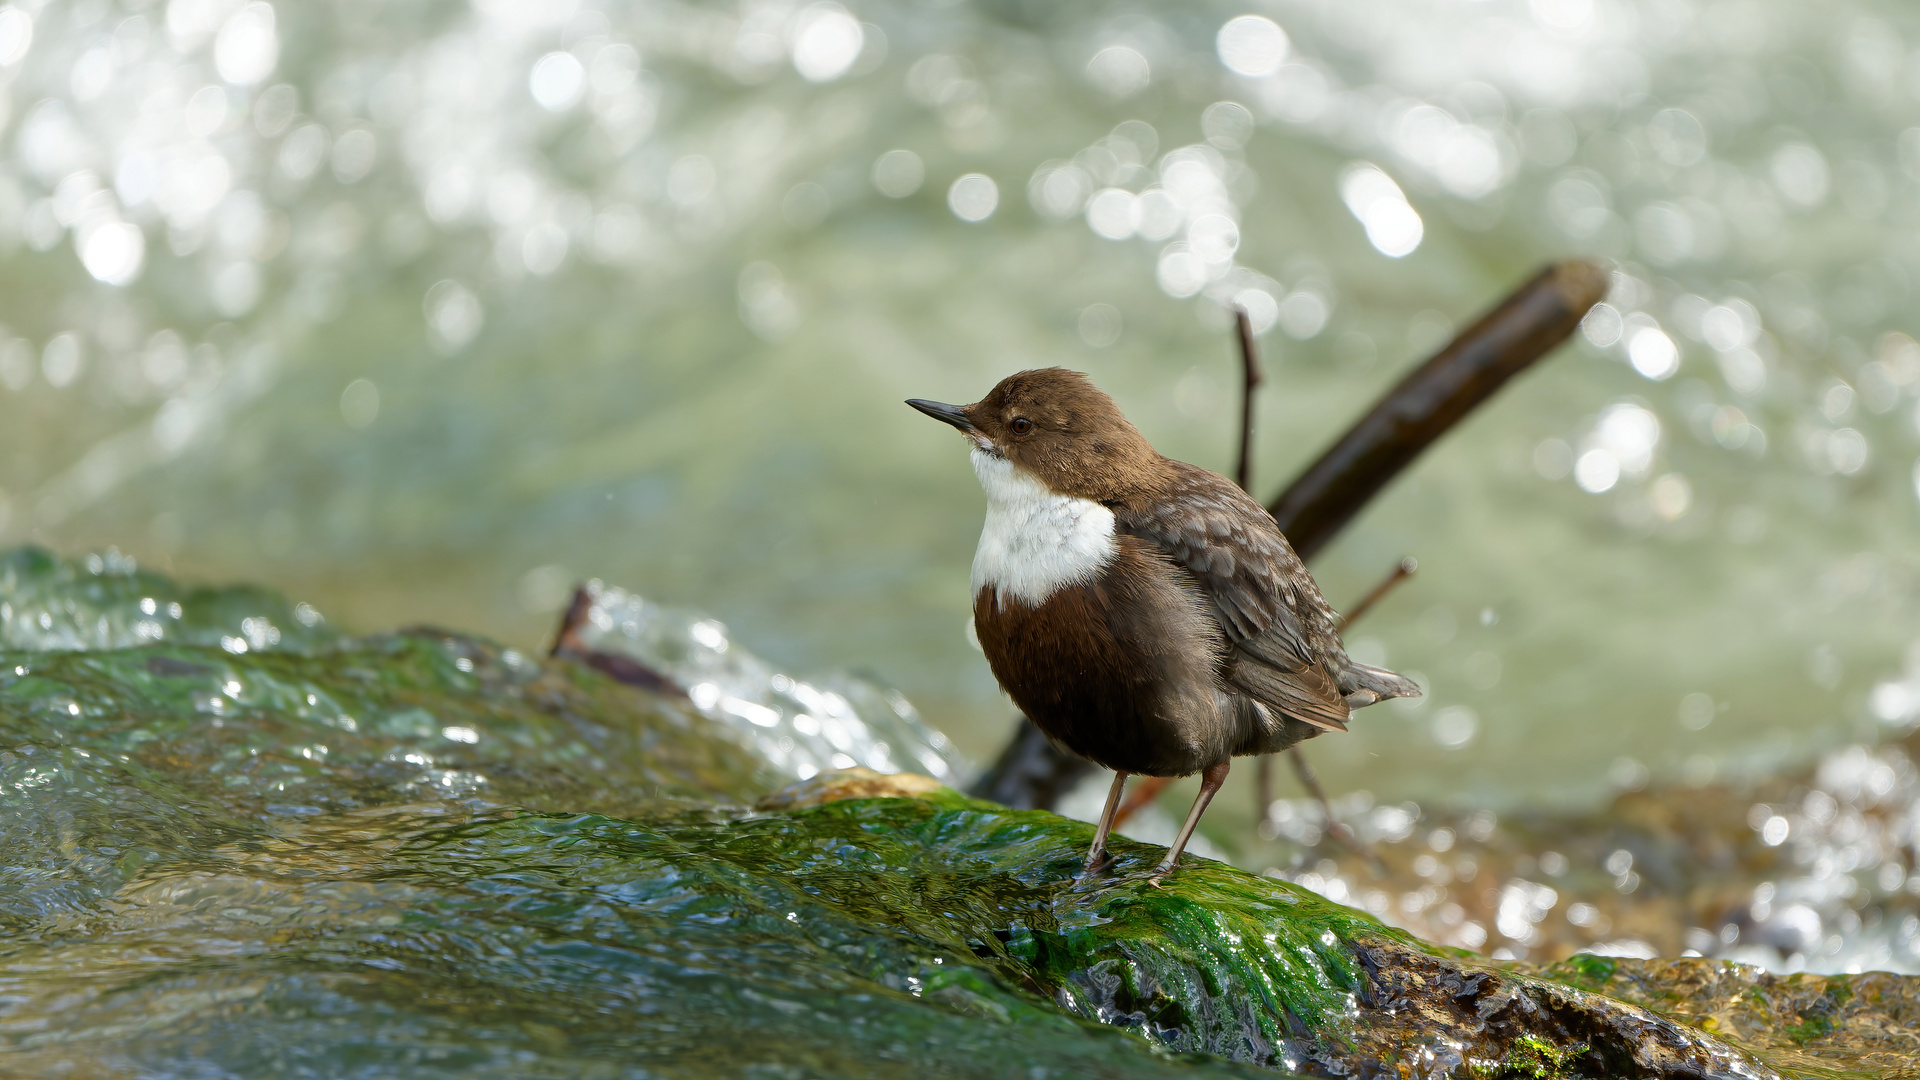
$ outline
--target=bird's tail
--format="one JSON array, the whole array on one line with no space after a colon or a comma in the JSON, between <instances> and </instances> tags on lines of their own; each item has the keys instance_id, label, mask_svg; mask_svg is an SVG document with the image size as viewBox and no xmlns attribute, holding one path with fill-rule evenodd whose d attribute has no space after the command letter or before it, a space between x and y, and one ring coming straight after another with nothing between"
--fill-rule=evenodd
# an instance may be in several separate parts
<instances>
[{"instance_id":1,"label":"bird's tail","mask_svg":"<svg viewBox=\"0 0 1920 1080\"><path fill-rule=\"evenodd\" d=\"M1422 691L1414 682L1394 672L1349 660L1337 682L1349 708L1361 708L1387 699L1422 696Z\"/></svg>"}]
</instances>

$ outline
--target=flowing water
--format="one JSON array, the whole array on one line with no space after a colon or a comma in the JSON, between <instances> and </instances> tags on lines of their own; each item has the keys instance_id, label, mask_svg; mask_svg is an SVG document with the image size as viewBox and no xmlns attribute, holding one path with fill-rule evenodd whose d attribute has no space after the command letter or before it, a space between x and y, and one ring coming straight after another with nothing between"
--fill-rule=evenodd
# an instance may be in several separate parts
<instances>
[{"instance_id":1,"label":"flowing water","mask_svg":"<svg viewBox=\"0 0 1920 1080\"><path fill-rule=\"evenodd\" d=\"M1259 409L1258 488L1273 491L1405 367L1549 257L1586 253L1618 260L1614 293L1567 349L1510 389L1388 490L1315 567L1336 603L1348 602L1409 552L1423 569L1356 629L1355 654L1417 673L1428 697L1363 713L1353 732L1312 747L1329 786L1385 805L1588 806L1644 784L1741 782L1904 731L1920 716L1915 595L1920 356L1911 304L1920 196L1920 20L1894 3L1652 0L1275 0L1257 5L858 1L694 5L636 0L279 4L233 0L21 0L0 11L0 540L123 553L196 580L272 582L337 624L365 631L424 619L539 647L574 579L594 577L713 615L783 670L861 669L896 687L975 759L998 744L1010 715L967 636L966 569L982 506L956 438L899 404L908 395L970 401L1011 369L1054 362L1093 372L1163 451L1219 468L1229 465L1234 376L1226 304L1250 309L1270 368Z\"/></svg>"}]
</instances>

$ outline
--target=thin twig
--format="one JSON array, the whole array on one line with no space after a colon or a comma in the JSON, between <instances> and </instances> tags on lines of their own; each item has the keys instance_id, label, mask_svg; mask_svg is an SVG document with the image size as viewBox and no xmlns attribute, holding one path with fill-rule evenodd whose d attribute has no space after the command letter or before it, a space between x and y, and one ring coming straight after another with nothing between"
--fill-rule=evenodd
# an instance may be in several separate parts
<instances>
[{"instance_id":1,"label":"thin twig","mask_svg":"<svg viewBox=\"0 0 1920 1080\"><path fill-rule=\"evenodd\" d=\"M1244 307L1236 307L1235 311L1243 373L1239 451L1235 480L1243 490L1251 491L1251 465L1254 430L1254 392L1261 384L1263 380L1249 314Z\"/></svg>"},{"instance_id":2,"label":"thin twig","mask_svg":"<svg viewBox=\"0 0 1920 1080\"><path fill-rule=\"evenodd\" d=\"M1398 584L1413 575L1418 569L1417 560L1410 555L1402 558L1392 571L1379 582L1340 619L1337 628L1342 631L1362 617Z\"/></svg>"},{"instance_id":3,"label":"thin twig","mask_svg":"<svg viewBox=\"0 0 1920 1080\"><path fill-rule=\"evenodd\" d=\"M1312 768L1297 744L1287 752L1298 781L1320 807L1326 822L1324 835L1366 860L1379 874L1387 873L1385 863L1375 851L1355 834L1351 828L1335 817L1329 800Z\"/></svg>"},{"instance_id":4,"label":"thin twig","mask_svg":"<svg viewBox=\"0 0 1920 1080\"><path fill-rule=\"evenodd\" d=\"M1250 491L1254 433L1254 392L1263 381L1254 334L1249 314L1244 307L1235 306L1234 312L1237 328L1242 377L1240 423L1235 481L1243 490ZM1142 776L1135 779L1127 796L1114 815L1113 825L1117 827L1153 801L1172 783L1173 778ZM1262 755L1257 760L1256 792L1260 809L1256 817L1258 822L1271 799L1271 770L1269 756ZM1013 754L1020 743L1018 739L1005 753Z\"/></svg>"},{"instance_id":5,"label":"thin twig","mask_svg":"<svg viewBox=\"0 0 1920 1080\"><path fill-rule=\"evenodd\" d=\"M1251 473L1255 420L1255 392L1263 380L1250 315L1244 307L1236 306L1235 311L1242 371L1242 384L1239 450L1235 479L1243 491L1251 492ZM1273 794L1271 755L1261 755L1256 759L1255 780L1256 825L1265 821ZM1299 759L1296 768L1305 767L1303 759ZM1330 805L1326 810L1331 821Z\"/></svg>"},{"instance_id":6,"label":"thin twig","mask_svg":"<svg viewBox=\"0 0 1920 1080\"><path fill-rule=\"evenodd\" d=\"M1255 771L1255 818L1256 830L1268 820L1274 799L1274 787L1272 763L1272 755L1262 754L1256 758ZM1298 755L1299 746L1289 747L1289 752ZM1304 764L1304 757L1296 765L1296 770ZM1331 812L1329 807L1327 812L1331 821Z\"/></svg>"},{"instance_id":7,"label":"thin twig","mask_svg":"<svg viewBox=\"0 0 1920 1080\"><path fill-rule=\"evenodd\" d=\"M1263 380L1249 314L1244 307L1235 307L1242 370L1241 421L1236 481L1243 490L1251 492L1251 473L1255 420L1255 392ZM1287 750L1294 770L1309 794L1318 804L1326 820L1326 835L1377 863L1378 857L1362 846L1348 828L1339 822L1301 747L1296 744ZM1257 757L1255 784L1255 826L1267 821L1273 800L1273 775L1271 754ZM1128 808L1136 808L1159 793L1157 789L1151 792L1137 790L1135 801L1129 801ZM1362 611L1383 589L1377 589L1359 606Z\"/></svg>"},{"instance_id":8,"label":"thin twig","mask_svg":"<svg viewBox=\"0 0 1920 1080\"><path fill-rule=\"evenodd\" d=\"M1324 817L1326 835L1379 868L1384 866L1378 855L1355 835L1349 827L1339 821L1300 745L1296 744L1287 750L1294 772L1309 795L1318 805ZM1400 560L1395 567L1341 618L1339 627L1342 631L1365 615L1380 599L1417 570L1417 561L1410 555ZM1271 770L1268 756L1259 758L1257 798L1258 802L1257 823L1264 824L1269 816L1272 803Z\"/></svg>"}]
</instances>

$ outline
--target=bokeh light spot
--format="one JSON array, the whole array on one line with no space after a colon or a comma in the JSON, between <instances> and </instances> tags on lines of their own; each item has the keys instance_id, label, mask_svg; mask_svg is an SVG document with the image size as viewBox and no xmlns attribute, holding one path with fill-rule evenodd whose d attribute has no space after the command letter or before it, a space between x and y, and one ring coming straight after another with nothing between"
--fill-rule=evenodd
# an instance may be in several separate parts
<instances>
[{"instance_id":1,"label":"bokeh light spot","mask_svg":"<svg viewBox=\"0 0 1920 1080\"><path fill-rule=\"evenodd\" d=\"M1133 194L1121 188L1105 188L1088 200L1085 213L1089 228L1097 235L1110 240L1123 240L1135 235L1136 200Z\"/></svg>"},{"instance_id":2,"label":"bokeh light spot","mask_svg":"<svg viewBox=\"0 0 1920 1080\"><path fill-rule=\"evenodd\" d=\"M222 79L231 84L249 86L263 81L273 72L280 56L274 9L267 2L248 3L227 19L216 36L214 51L215 66Z\"/></svg>"},{"instance_id":3,"label":"bokeh light spot","mask_svg":"<svg viewBox=\"0 0 1920 1080\"><path fill-rule=\"evenodd\" d=\"M144 263L145 251L144 235L137 226L126 222L113 221L100 224L83 233L79 240L81 258L84 267L95 279L111 285L125 286L138 277Z\"/></svg>"},{"instance_id":4,"label":"bokeh light spot","mask_svg":"<svg viewBox=\"0 0 1920 1080\"><path fill-rule=\"evenodd\" d=\"M1628 353L1631 364L1639 374L1656 381L1663 381L1673 376L1679 368L1680 354L1673 340L1663 331L1654 327L1645 327L1634 332L1628 343Z\"/></svg>"},{"instance_id":5,"label":"bokeh light spot","mask_svg":"<svg viewBox=\"0 0 1920 1080\"><path fill-rule=\"evenodd\" d=\"M1256 335L1263 335L1273 328L1280 319L1280 304L1267 289L1252 287L1239 290L1233 297L1233 304L1247 313L1249 326Z\"/></svg>"},{"instance_id":6,"label":"bokeh light spot","mask_svg":"<svg viewBox=\"0 0 1920 1080\"><path fill-rule=\"evenodd\" d=\"M1116 45L1099 50L1089 61L1086 70L1088 79L1096 87L1115 99L1122 99L1133 96L1146 88L1152 80L1151 65L1144 55L1130 46Z\"/></svg>"},{"instance_id":7,"label":"bokeh light spot","mask_svg":"<svg viewBox=\"0 0 1920 1080\"><path fill-rule=\"evenodd\" d=\"M912 195L922 186L925 176L924 164L919 156L910 150L894 149L885 152L876 159L871 172L871 180L876 190L888 198L899 199Z\"/></svg>"},{"instance_id":8,"label":"bokeh light spot","mask_svg":"<svg viewBox=\"0 0 1920 1080\"><path fill-rule=\"evenodd\" d=\"M11 5L0 7L0 65L12 66L24 59L32 44L34 30L32 16L21 8Z\"/></svg>"},{"instance_id":9,"label":"bokeh light spot","mask_svg":"<svg viewBox=\"0 0 1920 1080\"><path fill-rule=\"evenodd\" d=\"M351 381L340 397L339 406L342 417L348 427L358 430L368 428L378 416L381 404L379 391L372 381L362 378Z\"/></svg>"},{"instance_id":10,"label":"bokeh light spot","mask_svg":"<svg viewBox=\"0 0 1920 1080\"><path fill-rule=\"evenodd\" d=\"M1329 298L1316 289L1299 288L1294 290L1279 302L1276 315L1280 326L1288 336L1297 340L1308 340L1318 335L1325 327L1332 313L1332 308Z\"/></svg>"},{"instance_id":11,"label":"bokeh light spot","mask_svg":"<svg viewBox=\"0 0 1920 1080\"><path fill-rule=\"evenodd\" d=\"M1255 126L1254 116L1246 107L1236 102L1222 101L1209 106L1202 115L1201 127L1209 143L1224 150L1241 150L1250 142Z\"/></svg>"},{"instance_id":12,"label":"bokeh light spot","mask_svg":"<svg viewBox=\"0 0 1920 1080\"><path fill-rule=\"evenodd\" d=\"M977 223L988 219L993 215L999 205L999 192L997 184L989 177L983 174L974 173L964 175L956 179L949 188L947 204L954 215L964 221Z\"/></svg>"},{"instance_id":13,"label":"bokeh light spot","mask_svg":"<svg viewBox=\"0 0 1920 1080\"><path fill-rule=\"evenodd\" d=\"M1681 725L1689 731L1702 731L1711 724L1717 712L1716 702L1711 695L1701 692L1691 692L1682 697L1678 709L1677 716Z\"/></svg>"},{"instance_id":14,"label":"bokeh light spot","mask_svg":"<svg viewBox=\"0 0 1920 1080\"><path fill-rule=\"evenodd\" d=\"M1291 43L1284 30L1271 19L1257 15L1242 15L1229 20L1216 35L1216 49L1223 64L1235 74L1256 78L1270 75L1278 71L1288 55Z\"/></svg>"},{"instance_id":15,"label":"bokeh light spot","mask_svg":"<svg viewBox=\"0 0 1920 1080\"><path fill-rule=\"evenodd\" d=\"M464 347L476 337L484 324L484 308L477 296L458 281L447 279L438 282L427 291L423 306L430 337L436 347L445 352L454 352Z\"/></svg>"},{"instance_id":16,"label":"bokeh light spot","mask_svg":"<svg viewBox=\"0 0 1920 1080\"><path fill-rule=\"evenodd\" d=\"M1162 254L1156 267L1156 278L1163 291L1175 298L1186 298L1197 294L1207 283L1209 279L1207 264L1188 249L1185 244L1172 244Z\"/></svg>"},{"instance_id":17,"label":"bokeh light spot","mask_svg":"<svg viewBox=\"0 0 1920 1080\"><path fill-rule=\"evenodd\" d=\"M586 71L578 58L567 52L556 51L546 54L534 63L528 77L528 89L535 101L543 108L556 113L565 112L578 103L584 90Z\"/></svg>"},{"instance_id":18,"label":"bokeh light spot","mask_svg":"<svg viewBox=\"0 0 1920 1080\"><path fill-rule=\"evenodd\" d=\"M331 164L335 178L344 184L354 184L365 178L372 171L377 155L377 141L373 132L364 128L354 128L342 133L334 143Z\"/></svg>"},{"instance_id":19,"label":"bokeh light spot","mask_svg":"<svg viewBox=\"0 0 1920 1080\"><path fill-rule=\"evenodd\" d=\"M1789 143L1778 148L1770 158L1769 169L1774 185L1786 199L1804 209L1812 209L1821 205L1827 198L1830 182L1829 168L1825 157L1816 147L1803 143Z\"/></svg>"},{"instance_id":20,"label":"bokeh light spot","mask_svg":"<svg viewBox=\"0 0 1920 1080\"><path fill-rule=\"evenodd\" d=\"M1581 328L1583 334L1589 342L1597 347L1605 348L1617 343L1623 334L1623 322L1620 312L1613 306L1604 302L1595 305L1582 319Z\"/></svg>"},{"instance_id":21,"label":"bokeh light spot","mask_svg":"<svg viewBox=\"0 0 1920 1080\"><path fill-rule=\"evenodd\" d=\"M1616 485L1620 476L1620 466L1616 457L1608 450L1597 448L1582 453L1575 463L1573 472L1576 482L1584 491L1596 494L1608 491Z\"/></svg>"},{"instance_id":22,"label":"bokeh light spot","mask_svg":"<svg viewBox=\"0 0 1920 1080\"><path fill-rule=\"evenodd\" d=\"M1656 478L1650 489L1651 504L1656 514L1665 521L1674 521L1684 516L1692 504L1692 486L1685 476L1677 473L1669 473Z\"/></svg>"},{"instance_id":23,"label":"bokeh light spot","mask_svg":"<svg viewBox=\"0 0 1920 1080\"><path fill-rule=\"evenodd\" d=\"M1082 309L1077 320L1077 332L1084 343L1095 348L1102 348L1114 344L1120 337L1123 325L1121 312L1111 304L1096 303Z\"/></svg>"},{"instance_id":24,"label":"bokeh light spot","mask_svg":"<svg viewBox=\"0 0 1920 1080\"><path fill-rule=\"evenodd\" d=\"M63 332L52 336L42 351L41 362L41 371L49 385L57 389L66 387L75 381L84 369L85 355L78 336L71 332Z\"/></svg>"},{"instance_id":25,"label":"bokeh light spot","mask_svg":"<svg viewBox=\"0 0 1920 1080\"><path fill-rule=\"evenodd\" d=\"M1340 188L1342 198L1352 214L1364 227L1369 241L1377 250L1391 258L1401 258L1417 249L1423 237L1424 227L1420 217L1408 203L1400 186L1376 166L1362 162L1349 166L1342 174Z\"/></svg>"},{"instance_id":26,"label":"bokeh light spot","mask_svg":"<svg viewBox=\"0 0 1920 1080\"><path fill-rule=\"evenodd\" d=\"M1464 705L1455 705L1439 710L1431 720L1431 730L1434 741L1446 749L1460 749L1472 742L1478 732L1479 718L1474 710Z\"/></svg>"},{"instance_id":27,"label":"bokeh light spot","mask_svg":"<svg viewBox=\"0 0 1920 1080\"><path fill-rule=\"evenodd\" d=\"M796 20L792 46L792 59L795 69L809 82L821 83L830 82L843 76L859 56L864 43L864 34L860 23L838 3L815 3L803 10Z\"/></svg>"}]
</instances>

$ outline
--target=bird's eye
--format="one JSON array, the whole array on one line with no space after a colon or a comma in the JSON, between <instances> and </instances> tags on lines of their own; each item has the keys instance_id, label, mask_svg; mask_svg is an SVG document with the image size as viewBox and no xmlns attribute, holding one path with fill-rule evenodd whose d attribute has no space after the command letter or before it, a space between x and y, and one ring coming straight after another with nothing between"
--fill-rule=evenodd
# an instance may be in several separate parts
<instances>
[{"instance_id":1,"label":"bird's eye","mask_svg":"<svg viewBox=\"0 0 1920 1080\"><path fill-rule=\"evenodd\" d=\"M1009 425L1010 430L1017 435L1024 435L1032 431L1034 425L1031 420L1023 417L1019 417L1012 420Z\"/></svg>"}]
</instances>

